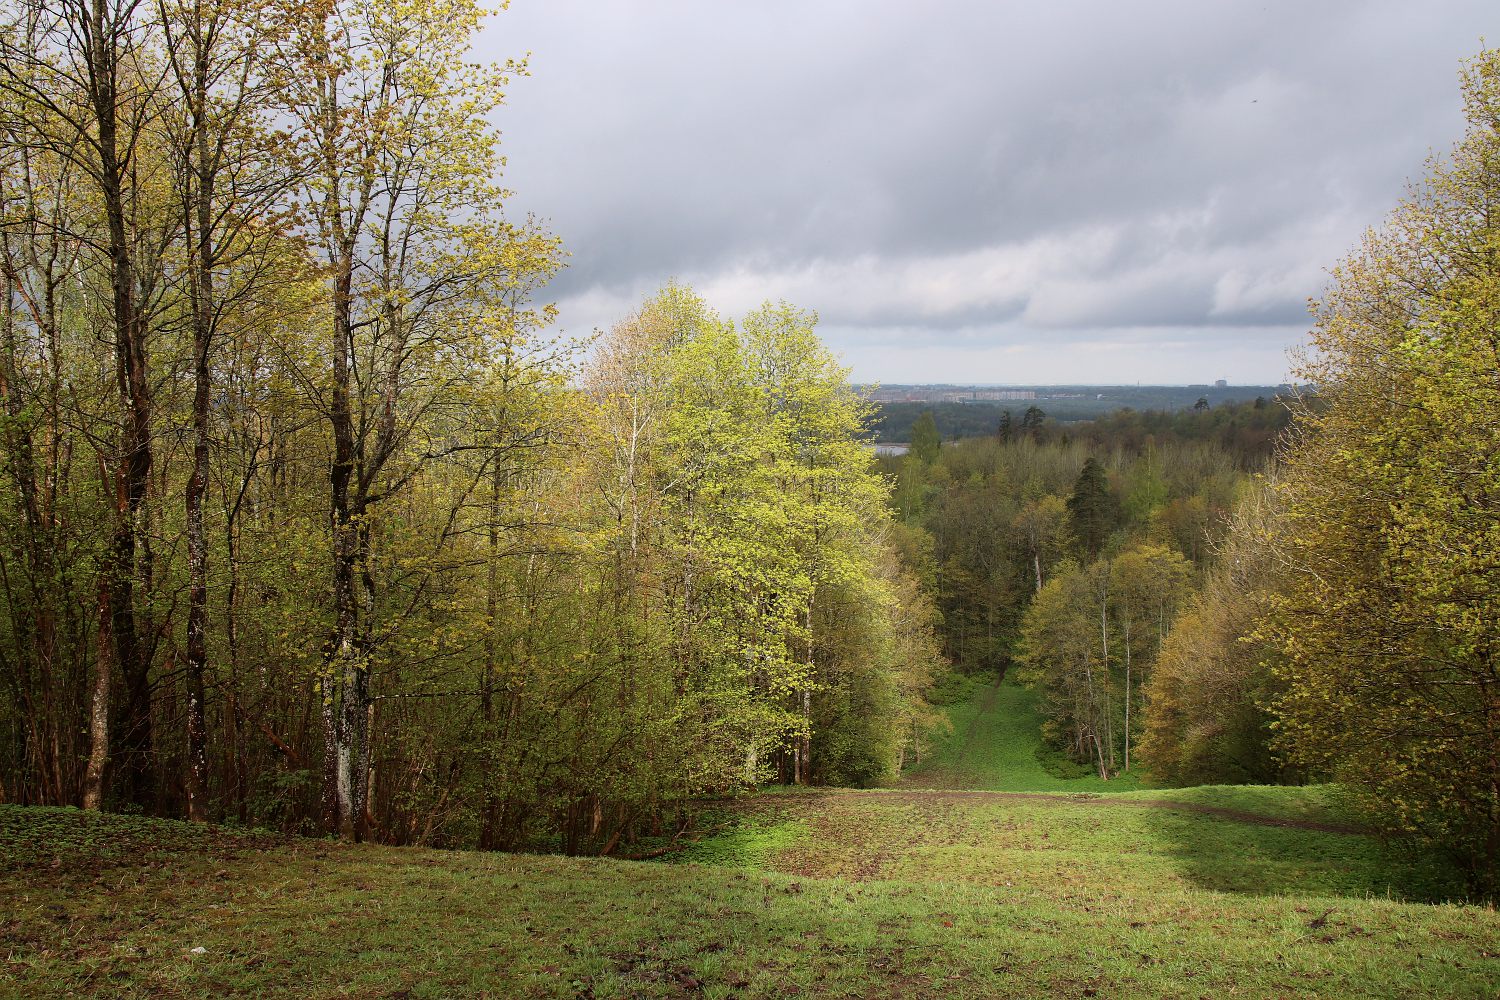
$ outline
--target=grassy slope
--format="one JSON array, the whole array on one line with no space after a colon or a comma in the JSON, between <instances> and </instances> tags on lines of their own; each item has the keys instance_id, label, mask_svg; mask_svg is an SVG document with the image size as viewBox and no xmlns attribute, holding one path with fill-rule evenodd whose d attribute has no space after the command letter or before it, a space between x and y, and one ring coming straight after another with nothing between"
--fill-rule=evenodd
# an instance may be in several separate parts
<instances>
[{"instance_id":1,"label":"grassy slope","mask_svg":"<svg viewBox=\"0 0 1500 1000\"><path fill-rule=\"evenodd\" d=\"M1086 782L1059 785L1074 794L1002 794L967 791L800 792L753 798L722 818L736 825L663 864L399 849L225 834L172 822L0 806L0 996L588 997L1467 996L1494 996L1500 988L1500 916L1488 908L1402 903L1388 897L1440 896L1453 888L1440 869L1388 853L1366 835L1319 828L1339 818L1326 790L1233 788L1096 794ZM928 760L919 778L966 773L982 784L1058 788L1011 728L986 720L960 748Z\"/></svg>"},{"instance_id":2,"label":"grassy slope","mask_svg":"<svg viewBox=\"0 0 1500 1000\"><path fill-rule=\"evenodd\" d=\"M825 877L975 884L995 888L1025 885L1061 892L1088 891L1124 898L1146 894L1219 892L1246 895L1438 900L1460 896L1462 887L1445 867L1385 846L1369 835L1338 832L1268 816L1259 821L1196 811L1201 806L1143 793L1108 798L971 792L838 792L768 797L748 804L742 822L730 832L695 844L678 856L683 860ZM1289 789L1284 813L1293 813L1297 789Z\"/></svg>"},{"instance_id":3,"label":"grassy slope","mask_svg":"<svg viewBox=\"0 0 1500 1000\"><path fill-rule=\"evenodd\" d=\"M977 811L969 820L904 814L899 793L831 794L832 801L868 799L888 815L859 822L863 845L884 852L876 882L851 867L842 878L709 867L448 852L210 836L180 824L0 807L0 995L35 997L81 994L158 998L215 995L316 997L946 996L1491 996L1499 984L1500 920L1493 911L1333 897L1240 896L1187 887L1162 856L1121 851L1110 866L1106 832L1090 829L1101 803L1054 807L1044 828L1028 813ZM972 840L998 821L1015 841L980 873ZM826 873L844 863L810 850L788 855L784 846L772 860ZM897 826L925 830L929 850L903 860L908 843L892 835ZM812 809L822 796L784 796L776 804ZM1026 867L1006 863L1027 852L1039 857Z\"/></svg>"},{"instance_id":4,"label":"grassy slope","mask_svg":"<svg viewBox=\"0 0 1500 1000\"><path fill-rule=\"evenodd\" d=\"M927 756L903 776L902 785L915 788L965 788L1004 791L1124 792L1140 787L1132 774L1105 782L1092 774L1062 778L1048 771L1037 755L1041 744L1040 722L1034 708L1036 695L1012 681L997 685L969 681L966 687L953 693L955 700L946 708L953 730L939 735Z\"/></svg>"},{"instance_id":5,"label":"grassy slope","mask_svg":"<svg viewBox=\"0 0 1500 1000\"><path fill-rule=\"evenodd\" d=\"M1189 788L1143 790L1138 773L1131 772L1104 782L1091 772L1074 767L1077 777L1062 777L1047 768L1035 694L1011 680L1000 684L957 676L945 692L951 729L937 735L928 754L904 774L897 786L914 789L969 789L1012 792L1047 792L1121 795L1126 800L1164 800L1242 811L1263 816L1336 825L1359 825L1348 814L1335 789L1327 785L1292 789L1281 786L1204 786ZM1052 767L1064 762L1052 759Z\"/></svg>"}]
</instances>

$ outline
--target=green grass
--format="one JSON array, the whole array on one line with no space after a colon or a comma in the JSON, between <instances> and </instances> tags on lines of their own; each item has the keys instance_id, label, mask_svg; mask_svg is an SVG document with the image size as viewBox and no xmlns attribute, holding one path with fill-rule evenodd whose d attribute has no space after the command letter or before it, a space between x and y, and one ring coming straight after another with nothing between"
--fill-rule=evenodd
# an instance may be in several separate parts
<instances>
[{"instance_id":1,"label":"green grass","mask_svg":"<svg viewBox=\"0 0 1500 1000\"><path fill-rule=\"evenodd\" d=\"M709 806L700 812L697 836L659 863L386 848L199 827L170 821L0 806L0 997L501 997L1205 997L1494 997L1500 990L1500 917L1490 908L1427 902L1458 898L1461 883L1437 859L1389 847L1363 832L1336 789L1230 786L1144 791L1129 781L1062 777L1045 762L1032 696L1019 687L959 681L946 694L955 730L895 789L866 791L789 789Z\"/></svg>"},{"instance_id":2,"label":"green grass","mask_svg":"<svg viewBox=\"0 0 1500 1000\"><path fill-rule=\"evenodd\" d=\"M35 871L69 871L80 868L100 871L119 866L138 866L164 863L190 853L213 850L222 854L267 848L285 840L267 832L189 824L147 817L98 813L72 809L44 809L24 810L0 804L0 858L13 867Z\"/></svg>"},{"instance_id":3,"label":"green grass","mask_svg":"<svg viewBox=\"0 0 1500 1000\"><path fill-rule=\"evenodd\" d=\"M1038 713L1035 708L1037 695L1011 680L995 685L992 680L962 679L943 694L952 701L945 707L953 729L937 736L928 754L903 775L901 784L914 788L966 788L999 791L1040 791L1118 793L1141 787L1137 775L1127 774L1105 781L1086 769L1044 749Z\"/></svg>"},{"instance_id":4,"label":"green grass","mask_svg":"<svg viewBox=\"0 0 1500 1000\"><path fill-rule=\"evenodd\" d=\"M1436 859L1389 847L1373 836L1325 827L1329 815L1310 811L1304 789L1283 788L1282 803L1273 805L1274 796L1185 796L1179 801L1155 791L1112 796L954 791L828 791L820 795L769 798L744 803L745 826L695 844L685 856L815 877L979 885L994 888L1023 884L1063 892L1085 889L1122 898L1148 893L1213 891L1246 895L1405 899L1435 902L1460 898L1464 888L1454 872ZM1267 806L1262 812L1242 811L1222 803Z\"/></svg>"},{"instance_id":5,"label":"green grass","mask_svg":"<svg viewBox=\"0 0 1500 1000\"><path fill-rule=\"evenodd\" d=\"M1163 801L1238 811L1269 818L1353 828L1361 828L1362 822L1337 785L1286 786L1213 785L1182 788L1164 788L1134 791L1122 795L1122 801L1147 800Z\"/></svg>"},{"instance_id":6,"label":"green grass","mask_svg":"<svg viewBox=\"0 0 1500 1000\"><path fill-rule=\"evenodd\" d=\"M1492 910L1325 895L1245 895L1199 888L1180 844L1220 825L1220 845L1288 849L1282 827L1233 832L1232 821L1185 813L1178 837L1150 824L1170 812L1058 798L1058 806L1008 797L851 792L766 798L748 808L803 811L771 814L772 826L804 822L807 833L760 855L784 871L404 849L221 835L189 827L104 817L80 822L72 811L0 807L0 995L150 997L910 997L1493 996L1500 985L1500 920ZM1274 886L1333 888L1332 862L1312 876L1267 867ZM121 840L146 853L113 852L107 865L85 862L119 822ZM1292 852L1313 866L1311 841ZM863 854L879 862L868 872L852 859Z\"/></svg>"},{"instance_id":7,"label":"green grass","mask_svg":"<svg viewBox=\"0 0 1500 1000\"><path fill-rule=\"evenodd\" d=\"M672 863L692 863L729 866L754 871L774 867L775 859L804 840L807 834L806 825L799 820L765 820L749 814L735 818L723 832L692 842L671 854L666 860Z\"/></svg>"}]
</instances>

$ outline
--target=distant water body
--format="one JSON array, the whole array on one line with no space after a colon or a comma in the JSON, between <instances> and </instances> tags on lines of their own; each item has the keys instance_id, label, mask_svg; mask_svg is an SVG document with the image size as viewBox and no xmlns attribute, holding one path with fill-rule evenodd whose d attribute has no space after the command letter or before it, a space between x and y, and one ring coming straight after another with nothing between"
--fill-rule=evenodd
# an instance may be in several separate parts
<instances>
[{"instance_id":1,"label":"distant water body","mask_svg":"<svg viewBox=\"0 0 1500 1000\"><path fill-rule=\"evenodd\" d=\"M909 449L909 445L900 443L879 443L872 446L875 453L879 455L903 455L907 453Z\"/></svg>"}]
</instances>

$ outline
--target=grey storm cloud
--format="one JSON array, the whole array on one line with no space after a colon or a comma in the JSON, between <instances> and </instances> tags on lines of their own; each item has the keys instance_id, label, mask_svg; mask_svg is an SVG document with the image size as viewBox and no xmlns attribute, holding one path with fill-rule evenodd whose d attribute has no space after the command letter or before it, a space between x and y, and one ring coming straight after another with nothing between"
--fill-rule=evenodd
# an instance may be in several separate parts
<instances>
[{"instance_id":1,"label":"grey storm cloud","mask_svg":"<svg viewBox=\"0 0 1500 1000\"><path fill-rule=\"evenodd\" d=\"M1306 300L1320 291L1328 268L1392 207L1431 149L1445 149L1461 132L1458 65L1500 27L1500 8L1492 2L999 3L944 0L921 4L842 0L712 3L701 0L517 0L482 35L481 54L495 58L531 52L531 77L518 79L497 122L505 136L510 210L543 216L571 251L570 266L549 289L570 331L608 325L672 276L688 281L729 314L777 297L820 311L826 335L860 377L1049 381L1075 365L1080 377L1103 357L1122 380L1232 365L1261 378L1281 377L1283 352L1306 330Z\"/></svg>"}]
</instances>

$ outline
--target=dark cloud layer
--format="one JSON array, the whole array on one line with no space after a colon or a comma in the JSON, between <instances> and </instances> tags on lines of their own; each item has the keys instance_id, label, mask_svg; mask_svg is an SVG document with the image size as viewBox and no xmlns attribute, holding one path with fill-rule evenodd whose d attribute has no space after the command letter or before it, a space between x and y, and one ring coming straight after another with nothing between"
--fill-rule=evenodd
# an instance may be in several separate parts
<instances>
[{"instance_id":1,"label":"dark cloud layer","mask_svg":"<svg viewBox=\"0 0 1500 1000\"><path fill-rule=\"evenodd\" d=\"M499 122L506 137L513 210L546 216L572 252L571 268L550 289L571 332L609 324L672 275L690 281L729 313L781 296L821 312L825 334L861 378L1044 381L1060 379L1278 379L1328 267L1392 206L1431 148L1445 149L1459 134L1458 62L1500 31L1500 8L1491 2L1002 3L767 0L733 4L683 0L518 0L485 31L482 52L494 58L531 51L534 77L518 80Z\"/></svg>"}]
</instances>

